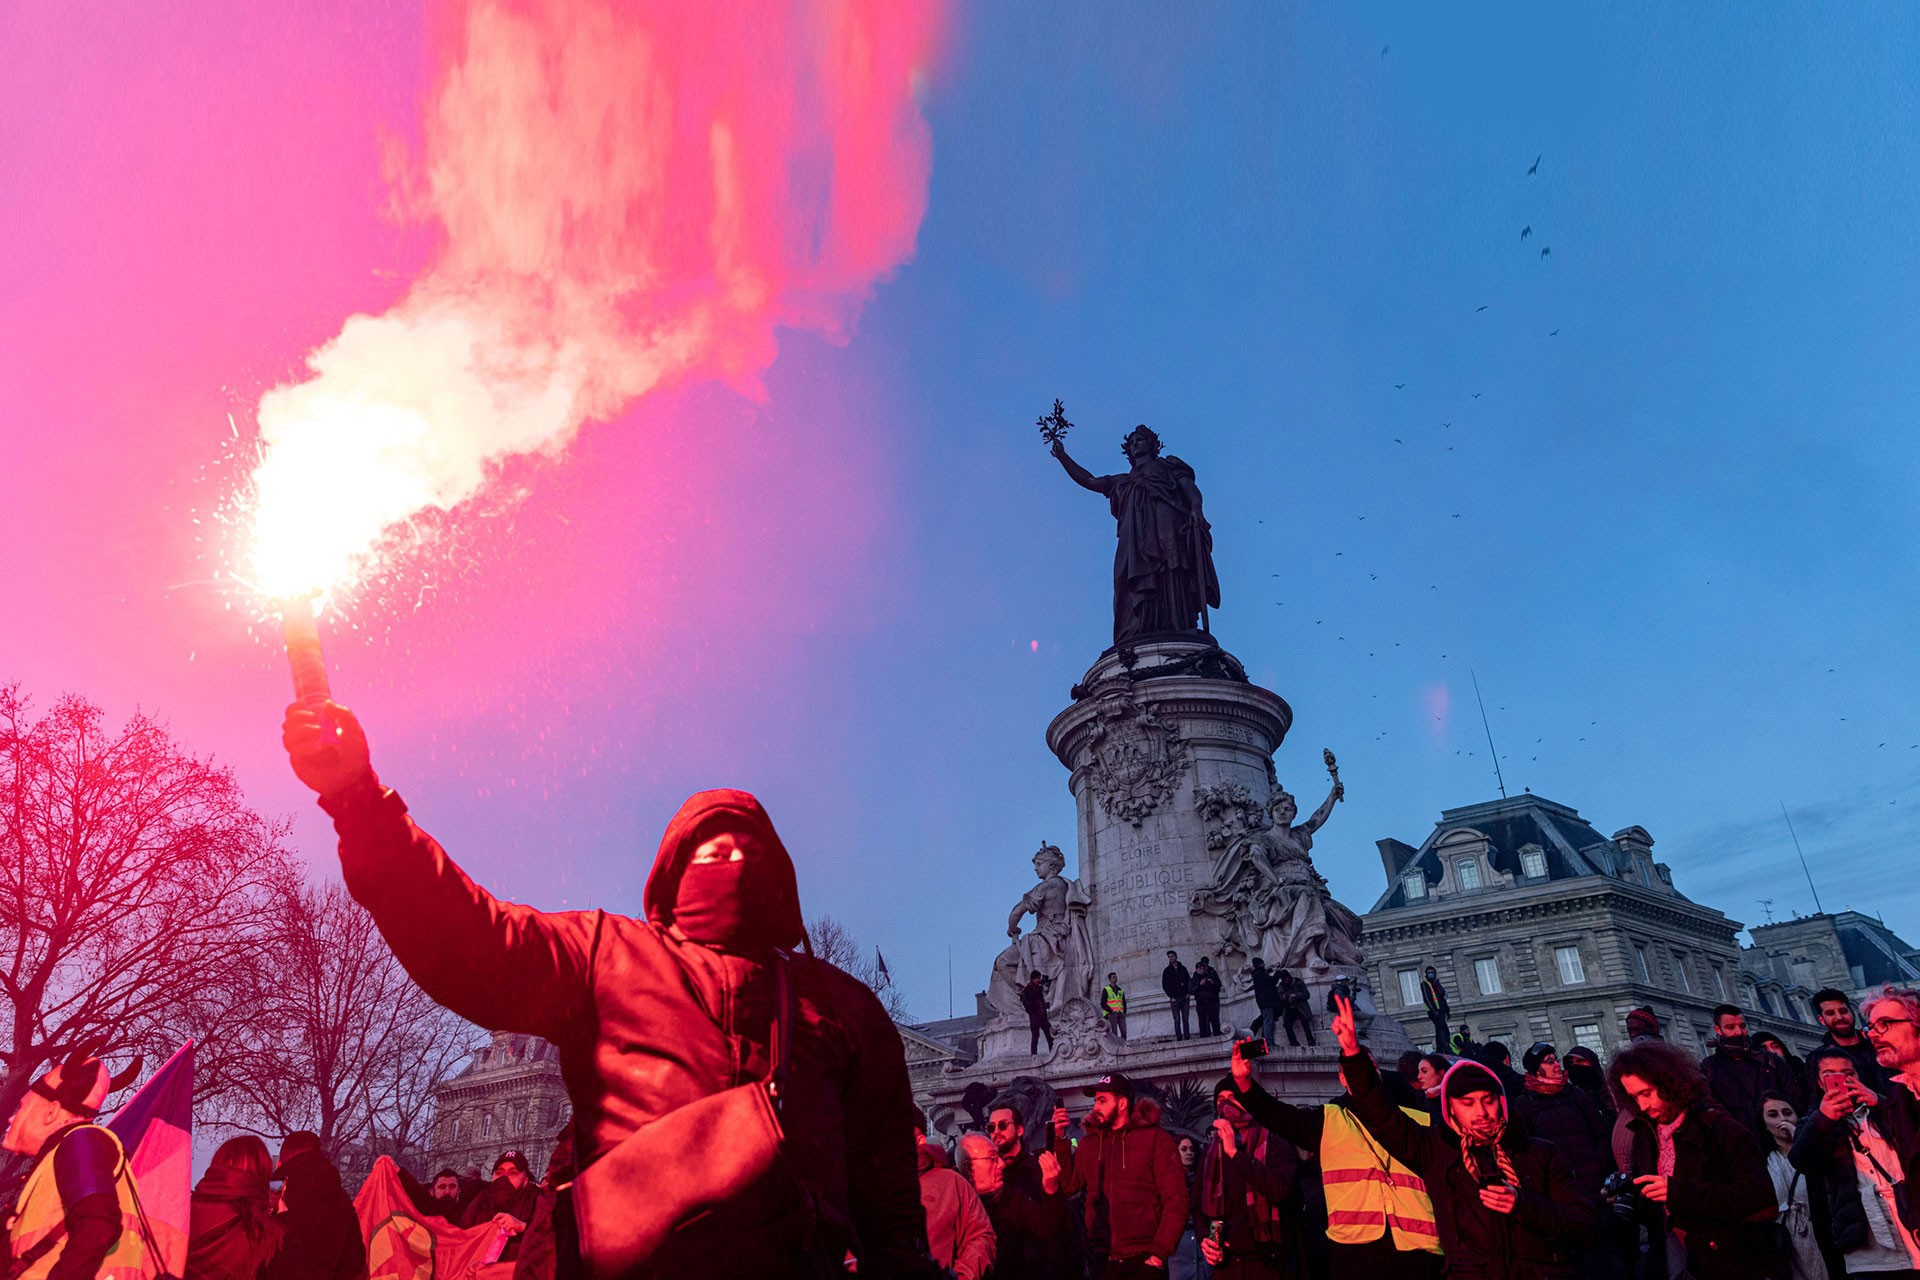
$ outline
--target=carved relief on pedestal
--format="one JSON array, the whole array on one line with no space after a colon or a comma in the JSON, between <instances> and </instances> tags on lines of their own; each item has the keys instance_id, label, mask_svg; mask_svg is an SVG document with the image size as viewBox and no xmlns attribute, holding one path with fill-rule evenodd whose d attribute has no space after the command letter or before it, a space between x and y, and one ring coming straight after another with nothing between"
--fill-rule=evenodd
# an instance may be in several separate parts
<instances>
[{"instance_id":1,"label":"carved relief on pedestal","mask_svg":"<svg viewBox=\"0 0 1920 1280\"><path fill-rule=\"evenodd\" d=\"M1192 763L1189 746L1176 729L1160 720L1151 709L1135 701L1128 686L1117 683L1095 693L1100 701L1089 744L1089 770L1094 794L1110 817L1139 827L1149 815L1172 800Z\"/></svg>"}]
</instances>

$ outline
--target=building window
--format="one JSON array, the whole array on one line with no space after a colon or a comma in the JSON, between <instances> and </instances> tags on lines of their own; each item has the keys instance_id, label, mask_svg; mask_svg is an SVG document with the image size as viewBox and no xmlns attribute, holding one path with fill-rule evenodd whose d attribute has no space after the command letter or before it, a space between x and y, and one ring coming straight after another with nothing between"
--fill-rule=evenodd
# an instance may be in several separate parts
<instances>
[{"instance_id":1,"label":"building window","mask_svg":"<svg viewBox=\"0 0 1920 1280\"><path fill-rule=\"evenodd\" d=\"M525 1129L526 1113L524 1109L516 1109L513 1114L513 1134L517 1136L524 1135Z\"/></svg>"},{"instance_id":2,"label":"building window","mask_svg":"<svg viewBox=\"0 0 1920 1280\"><path fill-rule=\"evenodd\" d=\"M1591 1050L1600 1060L1604 1061L1603 1055L1604 1049L1599 1025L1595 1023L1574 1024L1571 1030L1575 1044Z\"/></svg>"},{"instance_id":3,"label":"building window","mask_svg":"<svg viewBox=\"0 0 1920 1280\"><path fill-rule=\"evenodd\" d=\"M1689 995L1693 994L1693 987L1689 971L1688 956L1685 952L1675 951L1674 956L1674 967L1682 991Z\"/></svg>"},{"instance_id":4,"label":"building window","mask_svg":"<svg viewBox=\"0 0 1920 1280\"><path fill-rule=\"evenodd\" d=\"M1410 903L1426 900L1428 886L1423 872L1416 871L1407 875L1403 879L1404 893L1405 900Z\"/></svg>"},{"instance_id":5,"label":"building window","mask_svg":"<svg viewBox=\"0 0 1920 1280\"><path fill-rule=\"evenodd\" d=\"M1455 863L1456 877L1459 888L1464 891L1477 890L1482 886L1477 861L1469 858L1459 860Z\"/></svg>"},{"instance_id":6,"label":"building window","mask_svg":"<svg viewBox=\"0 0 1920 1280\"><path fill-rule=\"evenodd\" d=\"M1763 988L1756 990L1760 1006L1764 1012L1770 1016L1777 1016L1777 1011L1774 1005L1769 991Z\"/></svg>"},{"instance_id":7,"label":"building window","mask_svg":"<svg viewBox=\"0 0 1920 1280\"><path fill-rule=\"evenodd\" d=\"M1644 944L1636 943L1632 945L1636 971L1639 981L1650 984L1652 982L1647 948Z\"/></svg>"},{"instance_id":8,"label":"building window","mask_svg":"<svg viewBox=\"0 0 1920 1280\"><path fill-rule=\"evenodd\" d=\"M1485 995L1501 994L1502 989L1497 960L1493 958L1485 958L1474 961L1474 969L1480 992Z\"/></svg>"},{"instance_id":9,"label":"building window","mask_svg":"<svg viewBox=\"0 0 1920 1280\"><path fill-rule=\"evenodd\" d=\"M1725 979L1724 971L1721 965L1715 964L1712 969L1716 989L1720 1000L1727 1003L1730 999Z\"/></svg>"},{"instance_id":10,"label":"building window","mask_svg":"<svg viewBox=\"0 0 1920 1280\"><path fill-rule=\"evenodd\" d=\"M1420 989L1419 971L1415 969L1403 969L1398 972L1400 995L1403 1006L1411 1009L1423 1007L1424 1003Z\"/></svg>"},{"instance_id":11,"label":"building window","mask_svg":"<svg viewBox=\"0 0 1920 1280\"><path fill-rule=\"evenodd\" d=\"M1570 945L1555 947L1555 954L1561 985L1577 985L1585 982L1584 968L1578 947Z\"/></svg>"},{"instance_id":12,"label":"building window","mask_svg":"<svg viewBox=\"0 0 1920 1280\"><path fill-rule=\"evenodd\" d=\"M1523 876L1530 879L1545 879L1548 873L1546 857L1543 851L1537 848L1529 848L1522 851L1521 862Z\"/></svg>"},{"instance_id":13,"label":"building window","mask_svg":"<svg viewBox=\"0 0 1920 1280\"><path fill-rule=\"evenodd\" d=\"M491 1114L487 1113L482 1115L481 1124L481 1133L480 1135L483 1140L491 1137L493 1130L493 1118Z\"/></svg>"}]
</instances>

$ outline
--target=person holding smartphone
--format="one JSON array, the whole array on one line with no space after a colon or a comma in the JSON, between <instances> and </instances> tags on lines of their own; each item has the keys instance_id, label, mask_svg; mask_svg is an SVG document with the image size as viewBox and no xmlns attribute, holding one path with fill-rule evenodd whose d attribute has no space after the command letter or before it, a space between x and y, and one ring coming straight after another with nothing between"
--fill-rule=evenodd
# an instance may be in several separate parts
<instances>
[{"instance_id":1,"label":"person holding smartphone","mask_svg":"<svg viewBox=\"0 0 1920 1280\"><path fill-rule=\"evenodd\" d=\"M1347 1096L1313 1107L1295 1106L1272 1096L1257 1082L1253 1063L1268 1052L1265 1040L1243 1040L1236 1044L1231 1059L1232 1080L1241 1104L1258 1125L1319 1160L1328 1217L1326 1232L1330 1274L1391 1280L1432 1280L1442 1274L1439 1239L1431 1201L1418 1174L1391 1156L1354 1111ZM1425 1112L1405 1108L1402 1113L1418 1125L1429 1123ZM1344 1087L1348 1082L1343 1059L1341 1078Z\"/></svg>"},{"instance_id":2,"label":"person holding smartphone","mask_svg":"<svg viewBox=\"0 0 1920 1280\"><path fill-rule=\"evenodd\" d=\"M1896 1187L1904 1180L1901 1160L1873 1116L1882 1099L1860 1076L1858 1064L1843 1046L1815 1048L1808 1066L1822 1094L1818 1106L1801 1126L1788 1153L1788 1161L1810 1179L1823 1184L1833 1246L1843 1255L1846 1274L1911 1273L1920 1267L1920 1241L1901 1221Z\"/></svg>"},{"instance_id":3,"label":"person holding smartphone","mask_svg":"<svg viewBox=\"0 0 1920 1280\"><path fill-rule=\"evenodd\" d=\"M1568 1157L1550 1141L1523 1136L1509 1127L1507 1098L1499 1078L1487 1066L1466 1059L1451 1066L1441 1084L1441 1112L1446 1128L1418 1123L1388 1099L1376 1066L1360 1049L1350 1000L1340 997L1331 1028L1342 1050L1341 1067L1356 1115L1388 1153L1420 1175L1430 1196L1449 1276L1495 1276L1513 1280L1574 1280L1578 1255L1592 1240L1597 1220L1596 1206L1580 1188Z\"/></svg>"}]
</instances>

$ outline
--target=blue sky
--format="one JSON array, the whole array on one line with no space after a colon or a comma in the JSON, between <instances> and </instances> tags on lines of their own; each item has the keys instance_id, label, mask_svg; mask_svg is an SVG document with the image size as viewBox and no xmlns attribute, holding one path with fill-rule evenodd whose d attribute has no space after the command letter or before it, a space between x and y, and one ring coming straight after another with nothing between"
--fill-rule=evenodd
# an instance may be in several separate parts
<instances>
[{"instance_id":1,"label":"blue sky","mask_svg":"<svg viewBox=\"0 0 1920 1280\"><path fill-rule=\"evenodd\" d=\"M919 1015L945 1015L949 949L960 1008L984 979L1041 838L1072 848L1073 806L1041 733L1108 639L1112 521L1047 458L1032 421L1062 396L1081 462L1116 470L1125 428L1146 420L1197 470L1214 527L1224 594L1215 634L1296 711L1279 777L1317 802L1321 746L1337 751L1349 793L1315 850L1337 895L1364 910L1382 888L1375 839L1421 840L1441 810L1497 794L1468 672L1477 671L1508 782L1576 807L1603 832L1643 824L1684 892L1745 922L1812 907L1779 811L1792 810L1826 906L1878 911L1911 938L1920 933L1920 894L1904 870L1920 839L1920 679L1915 670L1920 288L1915 258L1917 17L1910 8L1611 6L1580 9L1242 5L1149 14L1144 6L960 6L924 100L935 147L931 196L914 261L878 290L846 345L789 337L757 406L712 387L645 404L532 473L506 550L464 559L433 602L333 637L337 690L368 718L383 774L483 883L536 904L634 909L658 831L688 790L734 784L760 792L799 859L804 900L881 948ZM295 841L325 871L331 838L275 753L285 667L213 600L122 568L124 546L167 542L226 435L224 412L284 375L352 309L385 305L418 246L370 250L365 279L299 279L292 236L287 287L250 297L244 341L110 379L117 413L163 422L118 460L68 458L18 483L56 490L81 465L139 467L143 493L77 530L0 523L19 555L0 581L23 608L0 666L44 699L65 688L167 715L182 740L231 762L263 808L296 813ZM328 130L364 156L360 187L332 185L325 217L378 224L378 136L406 124L418 18L373 10L310 38L353 65L378 52L390 84ZM556 520L606 556L607 584L559 613L527 616ZM665 539L627 517L641 480L688 475L647 498L685 532ZM773 583L805 586L819 608L791 617L742 604ZM59 182L16 195L37 225L57 225L72 193ZM25 359L12 373L25 405L105 393L35 385ZM23 289L66 288L42 263L3 258ZM132 349L152 337L105 313L99 336ZM123 602L152 628L74 622ZM484 636L492 671L459 666Z\"/></svg>"}]
</instances>

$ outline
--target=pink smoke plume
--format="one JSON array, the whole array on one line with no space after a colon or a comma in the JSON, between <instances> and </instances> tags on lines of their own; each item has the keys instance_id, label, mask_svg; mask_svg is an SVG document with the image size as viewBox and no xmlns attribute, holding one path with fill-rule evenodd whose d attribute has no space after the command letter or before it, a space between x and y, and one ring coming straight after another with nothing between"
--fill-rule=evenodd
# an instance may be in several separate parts
<instances>
[{"instance_id":1,"label":"pink smoke plume","mask_svg":"<svg viewBox=\"0 0 1920 1280\"><path fill-rule=\"evenodd\" d=\"M896 0L735 0L719 5L611 3L606 0L467 0L448 12L444 55L427 108L420 162L400 165L397 204L445 230L436 260L389 312L348 318L338 336L309 355L310 379L267 392L257 410L263 453L250 487L255 529L250 580L273 597L330 590L351 582L382 542L426 509L452 509L481 491L494 465L515 455L561 450L584 422L611 419L650 391L688 379L721 380L753 396L784 326L843 338L875 283L910 258L927 199L931 140L916 101L939 19L933 6Z\"/></svg>"}]
</instances>

